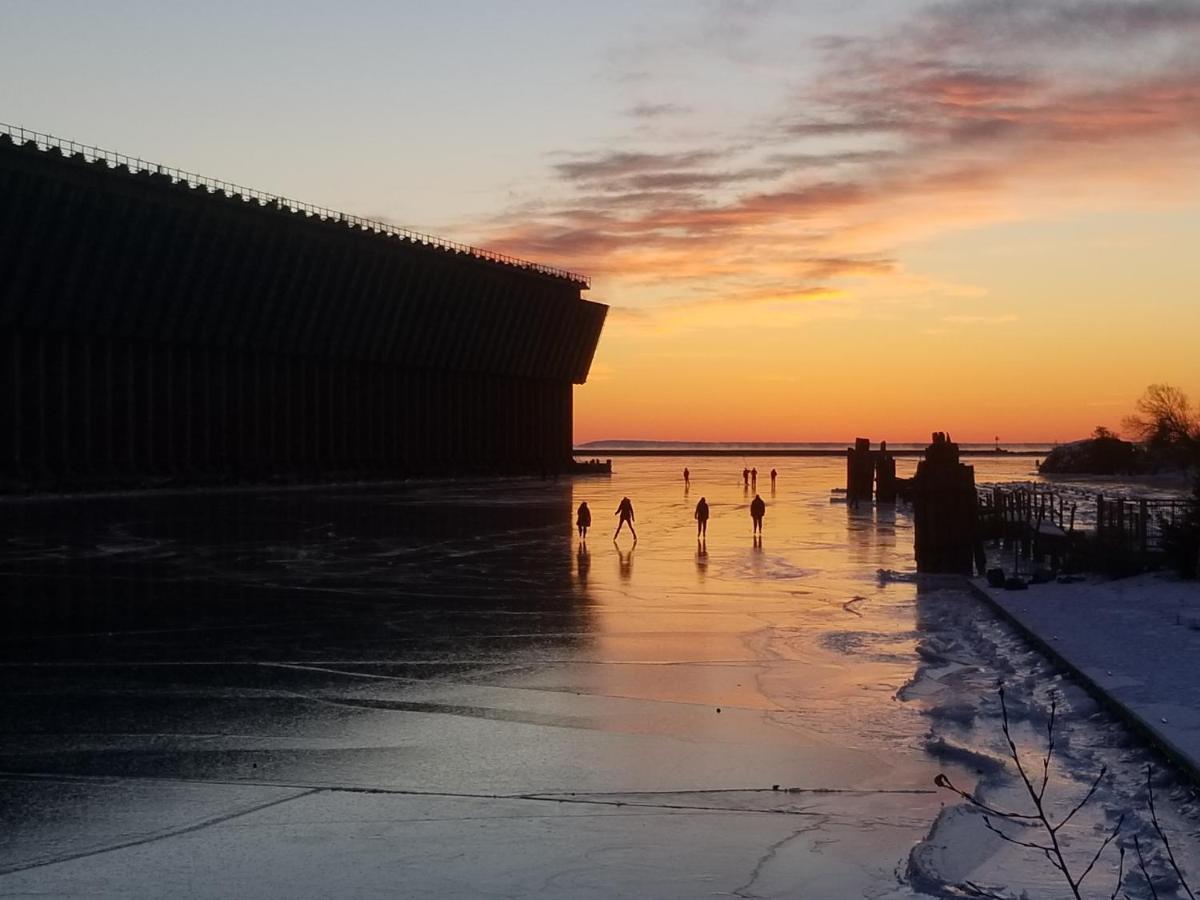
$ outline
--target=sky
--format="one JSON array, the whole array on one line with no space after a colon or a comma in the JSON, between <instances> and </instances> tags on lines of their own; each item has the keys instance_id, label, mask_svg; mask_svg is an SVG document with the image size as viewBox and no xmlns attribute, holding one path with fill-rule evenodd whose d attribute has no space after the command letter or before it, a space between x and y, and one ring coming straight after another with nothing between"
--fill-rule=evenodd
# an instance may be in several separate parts
<instances>
[{"instance_id":1,"label":"sky","mask_svg":"<svg viewBox=\"0 0 1200 900\"><path fill-rule=\"evenodd\" d=\"M588 383L575 389L575 440L916 440L946 429L958 440L1053 441L1083 437L1099 424L1115 429L1148 384L1165 381L1200 399L1200 0L776 0L445 2L76 2L0 0L0 120L592 275L590 298L612 306Z\"/></svg>"}]
</instances>

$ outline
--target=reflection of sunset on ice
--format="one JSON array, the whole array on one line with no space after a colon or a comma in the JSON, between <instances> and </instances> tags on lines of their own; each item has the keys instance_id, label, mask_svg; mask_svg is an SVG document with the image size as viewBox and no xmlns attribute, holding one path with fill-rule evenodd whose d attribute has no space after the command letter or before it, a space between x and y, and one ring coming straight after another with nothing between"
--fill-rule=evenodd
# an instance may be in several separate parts
<instances>
[{"instance_id":1,"label":"reflection of sunset on ice","mask_svg":"<svg viewBox=\"0 0 1200 900\"><path fill-rule=\"evenodd\" d=\"M10 642L9 706L34 689L42 698L0 748L6 772L40 772L43 781L6 781L7 810L21 810L22 826L0 862L5 889L69 892L97 877L120 878L137 894L151 874L200 865L209 873L196 896L226 896L249 878L266 878L267 893L312 896L336 891L347 875L293 849L313 839L364 868L352 880L363 890L403 873L411 889L440 894L479 889L526 893L548 878L571 896L603 882L607 895L688 896L753 884L752 895L809 890L816 896L922 896L895 885L912 849L914 889L967 879L1045 892L1056 883L1044 866L999 845L980 852L971 819L938 816L948 800L932 784L939 771L1012 801L1016 784L1004 767L993 687L998 676L1012 685L1017 733L1035 742L1049 691L1060 692L1066 733L1053 776L1055 790L1069 797L1101 762L1114 777L1078 820L1079 845L1111 805L1133 801L1144 754L1117 725L954 583L912 575L912 529L906 511L830 503L829 487L844 476L840 459L783 459L760 546L753 538L739 460L690 459L686 492L677 460L618 459L612 479L490 482L95 500L66 532L54 503L18 504L4 521L25 536L0 558L5 587L42 597L42 616L59 604L101 603L105 634ZM600 530L581 542L575 524L579 505L610 512L625 495L634 502L640 541ZM45 866L46 847L119 846L132 823L154 822L165 836L133 848ZM54 811L62 789L105 802L104 819L65 822ZM977 459L981 480L1028 478L1031 459ZM1172 830L1183 834L1190 808L1165 784L1160 797ZM152 565L158 587L130 595L123 571ZM707 540L697 543L693 502L703 491L711 510ZM523 844L528 866L505 868L499 858ZM209 818L214 823L179 839L168 835ZM230 859L222 848L234 836L247 855ZM456 846L453 868L440 864L447 840ZM469 821L481 823L467 843L456 837ZM287 860L264 877L261 859Z\"/></svg>"},{"instance_id":2,"label":"reflection of sunset on ice","mask_svg":"<svg viewBox=\"0 0 1200 900\"><path fill-rule=\"evenodd\" d=\"M751 0L385 4L71 4L6 0L0 23L0 672L0 895L233 897L924 898L1190 897L1200 882L1200 486L1183 493L1200 466L1200 266L1200 3L1195 0Z\"/></svg>"}]
</instances>

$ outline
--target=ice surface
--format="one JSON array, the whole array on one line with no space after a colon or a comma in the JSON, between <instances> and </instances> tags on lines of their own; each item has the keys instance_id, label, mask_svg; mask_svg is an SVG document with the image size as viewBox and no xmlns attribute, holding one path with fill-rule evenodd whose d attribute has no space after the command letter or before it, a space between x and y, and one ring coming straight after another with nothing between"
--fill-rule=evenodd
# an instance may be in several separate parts
<instances>
[{"instance_id":1,"label":"ice surface","mask_svg":"<svg viewBox=\"0 0 1200 900\"><path fill-rule=\"evenodd\" d=\"M1021 738L1034 746L1051 690L1064 692L1066 732L1054 786L1069 796L1103 760L1117 773L1070 835L1082 854L1110 810L1138 803L1138 770L1147 753L953 580L912 578L911 523L903 512L828 504L829 489L843 481L842 460L782 460L777 495L759 481L768 506L762 547L753 544L740 461L626 459L611 479L479 481L2 503L0 586L5 595L0 736L0 893L311 897L339 895L877 897L944 895L965 878L1055 896L1055 876L1038 856L998 843L932 783L939 771L1002 799L1017 797L1011 769L982 763L1003 756L993 685L1008 681ZM1194 819L1185 792L1167 782L1161 800L1186 847ZM610 538L621 496L632 497L640 540ZM574 536L574 506L587 499L596 524L584 549ZM697 547L692 507L703 494L713 510L706 545ZM694 482L685 495L679 472L687 463Z\"/></svg>"}]
</instances>

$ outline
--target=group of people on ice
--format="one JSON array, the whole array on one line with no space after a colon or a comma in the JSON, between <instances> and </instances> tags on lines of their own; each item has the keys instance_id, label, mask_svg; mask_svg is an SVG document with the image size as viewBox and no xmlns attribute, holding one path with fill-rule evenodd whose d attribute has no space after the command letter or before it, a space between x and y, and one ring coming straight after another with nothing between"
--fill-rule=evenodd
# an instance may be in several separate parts
<instances>
[{"instance_id":1,"label":"group of people on ice","mask_svg":"<svg viewBox=\"0 0 1200 900\"><path fill-rule=\"evenodd\" d=\"M742 472L743 483L746 488L757 487L758 470L756 468L744 468ZM686 466L683 470L683 477L685 489L690 488L690 471ZM770 473L771 489L775 490L778 472L773 467Z\"/></svg>"},{"instance_id":2,"label":"group of people on ice","mask_svg":"<svg viewBox=\"0 0 1200 900\"><path fill-rule=\"evenodd\" d=\"M635 516L631 499L623 496L614 514L619 516L618 526L613 536L614 541L627 524L635 542L637 535L634 525ZM754 536L761 536L766 507L765 501L756 493L749 507ZM694 515L697 525L697 540L705 540L710 512L706 499L702 496L695 507ZM577 513L577 527L580 540L585 541L587 532L592 524L591 512L586 501L580 504ZM774 483L775 473L773 469L771 478ZM685 468L685 481L689 477Z\"/></svg>"},{"instance_id":3,"label":"group of people on ice","mask_svg":"<svg viewBox=\"0 0 1200 900\"><path fill-rule=\"evenodd\" d=\"M761 537L763 520L766 509L765 501L756 493L754 498L751 502L749 509L752 521L753 534ZM706 539L707 525L710 515L710 511L705 498L701 497L695 508L694 517L697 523L697 536L698 540Z\"/></svg>"}]
</instances>

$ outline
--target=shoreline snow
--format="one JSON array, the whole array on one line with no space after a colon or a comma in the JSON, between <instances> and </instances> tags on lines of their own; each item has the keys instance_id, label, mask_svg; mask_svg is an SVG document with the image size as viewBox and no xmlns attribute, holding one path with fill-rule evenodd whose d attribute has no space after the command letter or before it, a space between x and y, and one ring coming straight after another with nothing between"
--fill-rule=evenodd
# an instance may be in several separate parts
<instances>
[{"instance_id":1,"label":"shoreline snow","mask_svg":"<svg viewBox=\"0 0 1200 900\"><path fill-rule=\"evenodd\" d=\"M981 579L973 579L970 586L995 609L1076 676L1099 698L1150 738L1194 780L1200 783L1200 618L1200 582L1187 582L1159 572L1125 579L1031 586L1028 591L1008 591L990 587Z\"/></svg>"}]
</instances>

